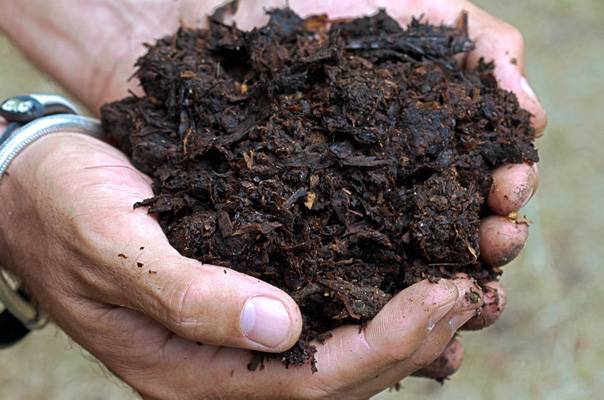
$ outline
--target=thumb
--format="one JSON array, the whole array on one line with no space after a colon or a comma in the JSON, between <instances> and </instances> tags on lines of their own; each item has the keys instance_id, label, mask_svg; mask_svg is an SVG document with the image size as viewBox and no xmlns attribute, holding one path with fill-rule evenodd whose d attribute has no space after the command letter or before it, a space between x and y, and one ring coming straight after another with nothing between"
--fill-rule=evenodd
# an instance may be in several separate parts
<instances>
[{"instance_id":1,"label":"thumb","mask_svg":"<svg viewBox=\"0 0 604 400\"><path fill-rule=\"evenodd\" d=\"M113 275L110 282L105 283L102 301L127 307L144 313L183 338L212 345L235 347L268 352L282 352L293 346L298 339L302 328L302 318L298 307L294 300L283 291L265 282L225 267L204 264L182 256L171 246L155 220L139 212L130 213L129 223L112 225L125 227L119 232L115 232L111 241L114 245L104 245L105 265L112 265Z\"/></svg>"}]
</instances>

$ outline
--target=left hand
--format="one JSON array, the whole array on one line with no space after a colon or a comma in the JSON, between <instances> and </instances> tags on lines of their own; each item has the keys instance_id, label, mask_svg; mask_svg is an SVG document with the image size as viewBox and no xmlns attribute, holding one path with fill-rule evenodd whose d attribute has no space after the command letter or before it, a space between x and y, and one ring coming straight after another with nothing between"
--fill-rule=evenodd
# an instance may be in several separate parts
<instances>
[{"instance_id":1,"label":"left hand","mask_svg":"<svg viewBox=\"0 0 604 400\"><path fill-rule=\"evenodd\" d=\"M204 26L206 16L214 7L222 4L223 0L198 1L190 0L171 1L105 2L80 2L73 0L58 0L50 3L43 0L32 0L24 2L8 2L0 4L0 26L35 63L55 78L96 114L103 103L125 97L128 90L138 91L137 82L127 80L133 73L133 62L144 53L143 43L174 32L181 21L189 25ZM468 54L463 61L468 68L474 67L480 57L496 60L496 75L502 87L515 92L522 106L533 114L533 124L539 136L547 124L545 114L524 76L524 53L522 37L516 28L491 16L466 0L402 1L372 1L366 0L348 1L290 0L290 6L301 15L312 13L326 13L334 18L375 12L378 6L384 7L404 25L413 16L424 14L429 22L452 24L463 9L469 11L470 35L476 42L476 50ZM481 257L492 265L503 265L515 258L523 247L528 235L528 226L509 221L506 216L526 204L537 188L538 176L536 167L521 164L503 166L493 172L493 187L487 202L495 215L484 219L481 226ZM499 316L505 303L505 295L499 283L488 284L482 318L471 320L467 327L477 329L490 324ZM240 27L249 28L264 21L263 10L272 6L283 6L283 1L241 1L240 8L235 17ZM459 358L455 357L445 360L453 370L459 363Z\"/></svg>"},{"instance_id":2,"label":"left hand","mask_svg":"<svg viewBox=\"0 0 604 400\"><path fill-rule=\"evenodd\" d=\"M357 325L342 326L332 331L333 336L323 344L316 343L318 373L313 374L309 365L286 369L278 360L268 360L263 371L249 372L246 367L252 357L250 351L281 352L291 347L298 339L303 322L295 301L281 290L257 279L227 268L205 264L182 256L171 246L156 219L143 209L133 209L132 204L152 195L150 179L135 169L123 153L103 142L84 135L64 132L43 137L27 147L14 161L0 188L3 205L0 215L0 264L21 278L26 290L34 296L55 323L119 377L148 399L364 399L427 365L444 350L459 327L473 317L482 304L481 290L465 277L433 283L425 280L409 287L394 296L360 333Z\"/></svg>"}]
</instances>

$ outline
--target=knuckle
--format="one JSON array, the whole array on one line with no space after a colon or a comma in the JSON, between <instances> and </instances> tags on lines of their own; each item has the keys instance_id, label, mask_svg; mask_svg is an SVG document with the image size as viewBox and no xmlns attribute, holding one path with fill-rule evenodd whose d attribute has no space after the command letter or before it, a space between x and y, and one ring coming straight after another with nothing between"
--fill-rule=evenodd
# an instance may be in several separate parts
<instances>
[{"instance_id":1,"label":"knuckle","mask_svg":"<svg viewBox=\"0 0 604 400\"><path fill-rule=\"evenodd\" d=\"M295 396L292 398L303 400L313 400L337 398L337 395L343 391L340 387L343 380L334 380L332 377L321 374L314 374L308 379L299 379L304 383L295 388ZM337 359L341 358L343 350L341 344L335 344L332 342L330 347L324 348L322 354L322 358L329 359ZM346 374L344 373L339 374L343 378Z\"/></svg>"},{"instance_id":2,"label":"knuckle","mask_svg":"<svg viewBox=\"0 0 604 400\"><path fill-rule=\"evenodd\" d=\"M180 326L185 326L191 323L193 317L192 308L192 295L194 283L193 278L184 284L176 284L169 290L167 296L160 296L160 301L165 312L167 319L171 325Z\"/></svg>"},{"instance_id":3,"label":"knuckle","mask_svg":"<svg viewBox=\"0 0 604 400\"><path fill-rule=\"evenodd\" d=\"M361 332L361 339L366 345L368 354L373 354L380 358L382 363L392 365L409 359L415 351L416 347L412 345L410 346L405 345L401 346L400 337L392 337L392 339L385 343L375 344L366 336L364 332ZM415 327L410 327L405 334L407 337L421 337L423 328L419 326Z\"/></svg>"},{"instance_id":4,"label":"knuckle","mask_svg":"<svg viewBox=\"0 0 604 400\"><path fill-rule=\"evenodd\" d=\"M210 310L204 306L205 302L204 299L210 299L212 298L207 285L200 284L201 280L197 276L187 278L185 282L180 281L171 283L157 294L160 312L168 325L173 331L187 338L197 340L210 340L207 336L210 331L212 336L220 337L224 333L224 329L217 323L213 324L211 330L207 325Z\"/></svg>"}]
</instances>

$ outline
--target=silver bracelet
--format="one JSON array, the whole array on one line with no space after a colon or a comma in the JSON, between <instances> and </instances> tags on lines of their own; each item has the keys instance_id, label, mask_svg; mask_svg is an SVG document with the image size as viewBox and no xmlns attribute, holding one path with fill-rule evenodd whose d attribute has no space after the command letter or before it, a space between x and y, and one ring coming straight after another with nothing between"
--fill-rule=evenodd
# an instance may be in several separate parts
<instances>
[{"instance_id":1,"label":"silver bracelet","mask_svg":"<svg viewBox=\"0 0 604 400\"><path fill-rule=\"evenodd\" d=\"M6 100L0 106L0 115L6 119L11 129L3 135L0 147L0 180L4 177L9 166L13 159L30 144L40 138L53 133L62 132L73 132L85 134L101 138L101 125L99 120L79 115L76 107L67 100L59 96L34 94L27 96L17 96ZM29 301L19 290L18 280L0 266L0 299L7 311L27 329L39 329L45 325L47 318L37 305ZM11 340L0 337L0 348L2 343ZM10 339L16 341L22 337L15 337Z\"/></svg>"}]
</instances>

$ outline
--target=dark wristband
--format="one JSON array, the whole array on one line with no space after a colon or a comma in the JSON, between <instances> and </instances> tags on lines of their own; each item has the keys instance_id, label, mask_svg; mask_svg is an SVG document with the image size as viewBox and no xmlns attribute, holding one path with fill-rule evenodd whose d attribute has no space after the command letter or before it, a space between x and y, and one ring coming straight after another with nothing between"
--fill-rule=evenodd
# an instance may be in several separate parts
<instances>
[{"instance_id":1,"label":"dark wristband","mask_svg":"<svg viewBox=\"0 0 604 400\"><path fill-rule=\"evenodd\" d=\"M24 338L30 331L23 323L14 316L8 310L4 310L0 315L0 349L9 347Z\"/></svg>"}]
</instances>

